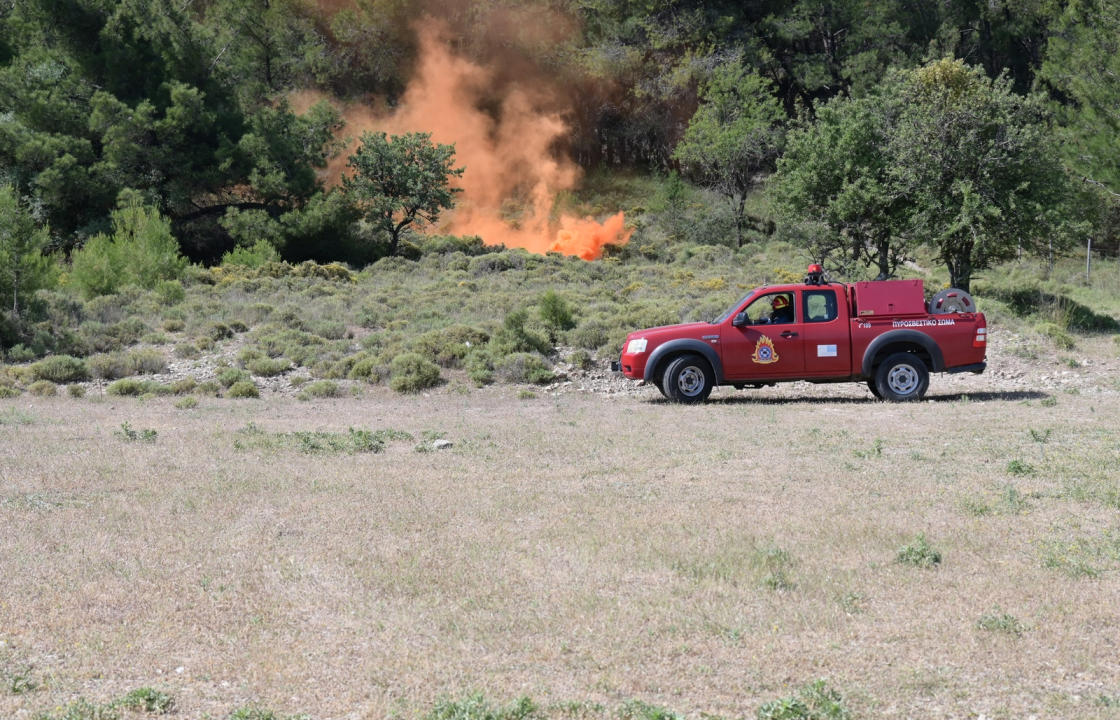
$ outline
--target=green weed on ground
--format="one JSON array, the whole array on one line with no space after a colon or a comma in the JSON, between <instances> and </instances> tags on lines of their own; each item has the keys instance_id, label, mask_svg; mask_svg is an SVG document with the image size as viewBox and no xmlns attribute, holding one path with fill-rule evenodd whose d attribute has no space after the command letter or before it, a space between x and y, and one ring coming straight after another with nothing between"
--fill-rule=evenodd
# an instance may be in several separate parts
<instances>
[{"instance_id":1,"label":"green weed on ground","mask_svg":"<svg viewBox=\"0 0 1120 720\"><path fill-rule=\"evenodd\" d=\"M262 449L271 449L295 451L308 454L333 453L377 453L382 451L388 442L395 441L411 442L414 438L410 433L391 429L374 431L350 428L345 433L322 431L268 432L251 423L238 431L233 446L239 450Z\"/></svg>"},{"instance_id":2,"label":"green weed on ground","mask_svg":"<svg viewBox=\"0 0 1120 720\"><path fill-rule=\"evenodd\" d=\"M845 706L841 694L828 686L825 680L819 679L798 690L796 694L769 702L760 707L757 713L758 720L849 720L851 713Z\"/></svg>"},{"instance_id":3,"label":"green weed on ground","mask_svg":"<svg viewBox=\"0 0 1120 720\"><path fill-rule=\"evenodd\" d=\"M899 563L911 565L922 568L933 568L940 564L942 559L941 553L931 545L923 533L919 533L914 540L900 548L895 558Z\"/></svg>"}]
</instances>

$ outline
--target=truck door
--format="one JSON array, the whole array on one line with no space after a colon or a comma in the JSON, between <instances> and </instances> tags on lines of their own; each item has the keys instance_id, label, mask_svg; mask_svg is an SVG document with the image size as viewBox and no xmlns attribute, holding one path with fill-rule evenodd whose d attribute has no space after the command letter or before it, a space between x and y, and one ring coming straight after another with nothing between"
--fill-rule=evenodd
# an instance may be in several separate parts
<instances>
[{"instance_id":1,"label":"truck door","mask_svg":"<svg viewBox=\"0 0 1120 720\"><path fill-rule=\"evenodd\" d=\"M834 288L802 290L802 312L800 328L804 361L805 378L845 377L851 375L848 324L839 318L837 292Z\"/></svg>"},{"instance_id":2,"label":"truck door","mask_svg":"<svg viewBox=\"0 0 1120 720\"><path fill-rule=\"evenodd\" d=\"M720 341L725 378L734 381L747 381L782 378L801 375L804 370L804 353L801 346L802 314L798 292L791 290L769 292L757 297L742 311L746 313L746 322L738 327L733 325L734 314L724 322L721 328Z\"/></svg>"}]
</instances>

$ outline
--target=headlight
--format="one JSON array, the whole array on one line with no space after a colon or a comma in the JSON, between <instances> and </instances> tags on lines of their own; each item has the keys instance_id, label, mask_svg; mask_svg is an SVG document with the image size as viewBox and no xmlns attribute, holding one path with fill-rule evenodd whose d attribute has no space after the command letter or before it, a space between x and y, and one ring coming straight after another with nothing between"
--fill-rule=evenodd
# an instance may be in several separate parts
<instances>
[{"instance_id":1,"label":"headlight","mask_svg":"<svg viewBox=\"0 0 1120 720\"><path fill-rule=\"evenodd\" d=\"M640 338L629 341L626 352L629 354L638 354L646 351L647 344L647 340L644 338Z\"/></svg>"}]
</instances>

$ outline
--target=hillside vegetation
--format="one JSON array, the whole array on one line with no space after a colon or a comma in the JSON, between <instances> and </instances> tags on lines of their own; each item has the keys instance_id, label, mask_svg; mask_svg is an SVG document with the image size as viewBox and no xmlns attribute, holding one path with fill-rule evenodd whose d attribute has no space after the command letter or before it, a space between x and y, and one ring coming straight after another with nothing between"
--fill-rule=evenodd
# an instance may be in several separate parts
<instances>
[{"instance_id":1,"label":"hillside vegetation","mask_svg":"<svg viewBox=\"0 0 1120 720\"><path fill-rule=\"evenodd\" d=\"M752 257L754 246L778 239L829 265L837 277L897 274L913 260L961 288L1007 259L1040 258L1048 266L1075 247L1112 257L1117 249L1117 145L1115 48L1116 0L1037 5L876 3L850 2L699 3L670 0L646 3L363 0L359 2L220 0L190 3L28 0L0 5L0 293L0 347L7 355L82 354L82 348L48 343L37 327L58 321L57 301L34 301L35 292L62 293L75 302L178 282L189 290L207 273L186 266L340 263L357 273L386 257L413 259L458 246L470 257L496 245L663 261L697 244L726 246ZM633 200L644 183L650 205Z\"/></svg>"}]
</instances>

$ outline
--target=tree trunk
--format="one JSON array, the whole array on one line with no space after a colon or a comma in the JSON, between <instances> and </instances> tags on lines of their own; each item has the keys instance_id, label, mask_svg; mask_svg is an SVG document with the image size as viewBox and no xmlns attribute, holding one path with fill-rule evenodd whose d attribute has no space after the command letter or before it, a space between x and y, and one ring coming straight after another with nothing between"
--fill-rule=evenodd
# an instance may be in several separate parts
<instances>
[{"instance_id":1,"label":"tree trunk","mask_svg":"<svg viewBox=\"0 0 1120 720\"><path fill-rule=\"evenodd\" d=\"M891 276L890 253L890 244L888 238L879 238L876 244L877 256L877 263L879 270L879 274L876 280L886 280Z\"/></svg>"},{"instance_id":2,"label":"tree trunk","mask_svg":"<svg viewBox=\"0 0 1120 720\"><path fill-rule=\"evenodd\" d=\"M744 243L745 206L746 194L741 194L738 198L738 202L735 216L735 220L737 235L737 247L741 248Z\"/></svg>"},{"instance_id":3,"label":"tree trunk","mask_svg":"<svg viewBox=\"0 0 1120 720\"><path fill-rule=\"evenodd\" d=\"M17 321L19 320L19 313L18 294L20 279L18 257L12 267L12 291L13 295L12 312L13 319Z\"/></svg>"},{"instance_id":4,"label":"tree trunk","mask_svg":"<svg viewBox=\"0 0 1120 720\"><path fill-rule=\"evenodd\" d=\"M966 255L965 256L956 258L955 262L951 261L946 264L950 274L950 286L970 293L970 285L972 266L970 256Z\"/></svg>"}]
</instances>

